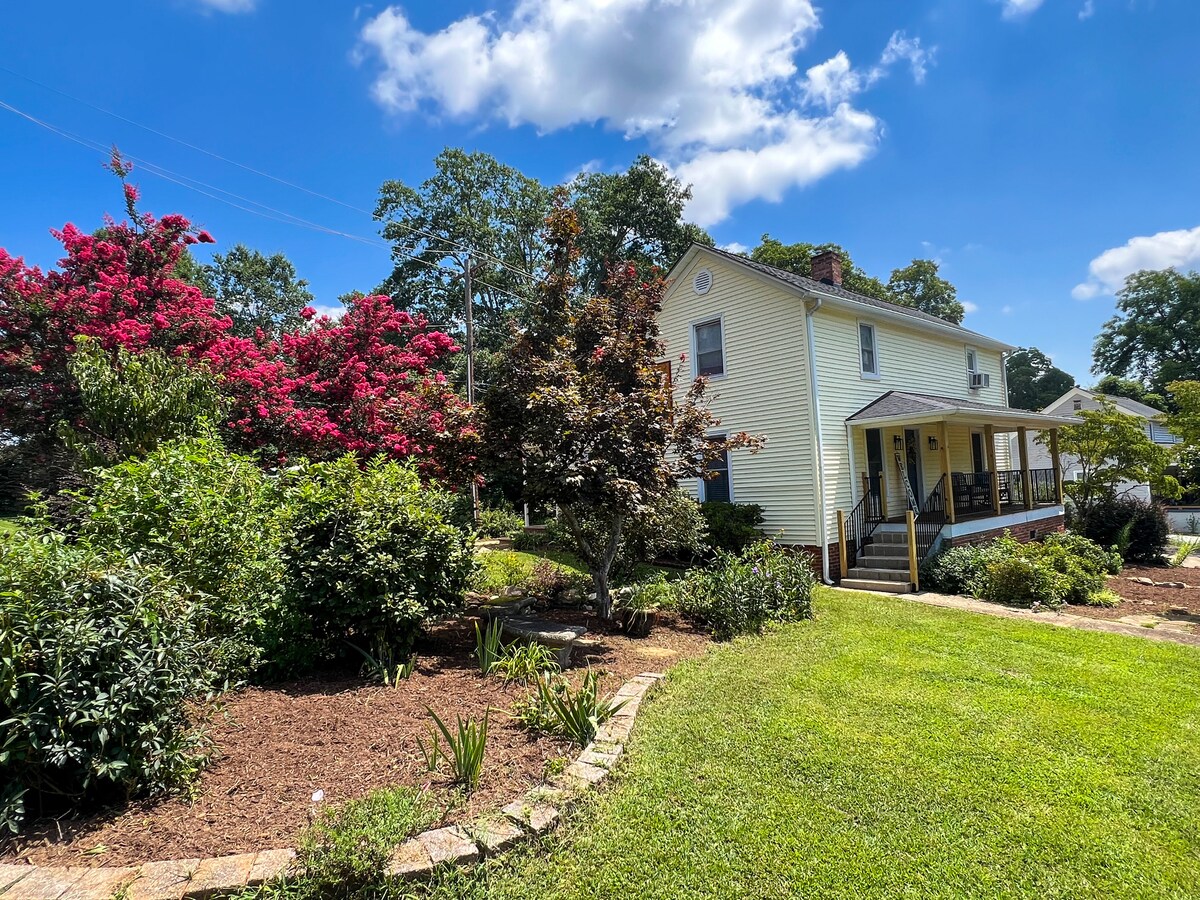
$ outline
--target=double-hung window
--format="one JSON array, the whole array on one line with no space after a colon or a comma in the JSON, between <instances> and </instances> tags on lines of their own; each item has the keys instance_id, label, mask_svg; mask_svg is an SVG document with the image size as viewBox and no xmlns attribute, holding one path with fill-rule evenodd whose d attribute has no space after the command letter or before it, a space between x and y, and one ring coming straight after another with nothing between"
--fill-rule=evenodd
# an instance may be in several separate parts
<instances>
[{"instance_id":1,"label":"double-hung window","mask_svg":"<svg viewBox=\"0 0 1200 900\"><path fill-rule=\"evenodd\" d=\"M860 364L861 372L864 377L878 378L880 373L875 326L868 323L859 323Z\"/></svg>"},{"instance_id":2,"label":"double-hung window","mask_svg":"<svg viewBox=\"0 0 1200 900\"><path fill-rule=\"evenodd\" d=\"M723 347L722 321L717 319L695 325L693 329L695 350L696 372L697 376L720 376L725 374Z\"/></svg>"},{"instance_id":3,"label":"double-hung window","mask_svg":"<svg viewBox=\"0 0 1200 900\"><path fill-rule=\"evenodd\" d=\"M704 502L731 502L732 494L728 450L723 450L719 457L709 462L707 478L702 481L701 497ZM725 435L712 436L713 441L725 441Z\"/></svg>"}]
</instances>

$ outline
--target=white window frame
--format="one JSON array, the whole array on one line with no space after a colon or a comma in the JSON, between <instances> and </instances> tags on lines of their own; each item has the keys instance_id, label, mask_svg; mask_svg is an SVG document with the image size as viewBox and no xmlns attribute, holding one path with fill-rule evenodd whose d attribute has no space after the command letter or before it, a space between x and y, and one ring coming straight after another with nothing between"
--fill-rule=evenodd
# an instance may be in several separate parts
<instances>
[{"instance_id":1,"label":"white window frame","mask_svg":"<svg viewBox=\"0 0 1200 900\"><path fill-rule=\"evenodd\" d=\"M861 378L868 380L881 380L881 364L878 331L877 326L871 321L857 320L856 338L858 345L858 359ZM863 359L862 330L865 327L870 329L872 337L875 370L871 372L863 369Z\"/></svg>"},{"instance_id":2,"label":"white window frame","mask_svg":"<svg viewBox=\"0 0 1200 900\"><path fill-rule=\"evenodd\" d=\"M729 488L729 494L728 503L736 503L735 497L732 453L726 449L726 471ZM708 481L701 477L698 481L698 496L701 502L708 502L707 493ZM707 439L725 439L728 435L727 431L722 430L705 434Z\"/></svg>"},{"instance_id":3,"label":"white window frame","mask_svg":"<svg viewBox=\"0 0 1200 900\"><path fill-rule=\"evenodd\" d=\"M693 373L693 378L700 377L697 347L697 328L705 325L718 324L720 329L722 364L722 372L718 374L705 376L711 381L721 380L727 377L729 371L724 314L697 319L689 323L690 344Z\"/></svg>"},{"instance_id":4,"label":"white window frame","mask_svg":"<svg viewBox=\"0 0 1200 900\"><path fill-rule=\"evenodd\" d=\"M978 373L981 371L979 367L979 357L978 348L969 345L965 347L965 354L968 373Z\"/></svg>"}]
</instances>

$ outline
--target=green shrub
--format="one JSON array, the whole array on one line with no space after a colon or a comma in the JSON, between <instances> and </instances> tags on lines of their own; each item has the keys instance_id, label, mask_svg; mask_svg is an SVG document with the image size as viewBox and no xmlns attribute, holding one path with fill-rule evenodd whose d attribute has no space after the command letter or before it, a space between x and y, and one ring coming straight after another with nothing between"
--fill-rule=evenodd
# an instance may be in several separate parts
<instances>
[{"instance_id":1,"label":"green shrub","mask_svg":"<svg viewBox=\"0 0 1200 900\"><path fill-rule=\"evenodd\" d=\"M512 546L514 550L524 552L536 552L550 547L553 542L552 537L547 530L541 529L534 531L526 531L522 529L512 534Z\"/></svg>"},{"instance_id":2,"label":"green shrub","mask_svg":"<svg viewBox=\"0 0 1200 900\"><path fill-rule=\"evenodd\" d=\"M770 624L799 620L812 617L812 594L816 581L811 562L807 556L785 551L765 540L747 546L738 556L719 550L716 561L707 568L695 568L674 584L681 609L707 623L718 640L726 640L740 634L759 633Z\"/></svg>"},{"instance_id":3,"label":"green shrub","mask_svg":"<svg viewBox=\"0 0 1200 900\"><path fill-rule=\"evenodd\" d=\"M481 509L478 532L481 536L491 538L507 537L524 530L524 520L523 516L510 509L491 507Z\"/></svg>"},{"instance_id":4,"label":"green shrub","mask_svg":"<svg viewBox=\"0 0 1200 900\"><path fill-rule=\"evenodd\" d=\"M920 569L920 584L922 589L941 593L974 596L982 596L988 562L998 554L995 543L983 545L967 545L947 549L925 561Z\"/></svg>"},{"instance_id":5,"label":"green shrub","mask_svg":"<svg viewBox=\"0 0 1200 900\"><path fill-rule=\"evenodd\" d=\"M762 539L763 535L759 529L764 520L764 511L761 506L754 504L739 504L712 501L701 504L700 508L707 525L709 545L714 549L736 554L741 552L744 547Z\"/></svg>"},{"instance_id":6,"label":"green shrub","mask_svg":"<svg viewBox=\"0 0 1200 900\"><path fill-rule=\"evenodd\" d=\"M534 565L526 586L530 592L555 604L581 601L591 585L591 579L585 574L576 570L547 559L539 559Z\"/></svg>"},{"instance_id":7,"label":"green shrub","mask_svg":"<svg viewBox=\"0 0 1200 900\"><path fill-rule=\"evenodd\" d=\"M338 806L322 808L313 823L303 835L297 848L299 860L306 874L306 883L298 887L298 895L308 897L351 896L363 888L381 881L392 852L403 841L419 832L433 821L434 815L422 792L406 787L393 787L375 791L363 798L349 801Z\"/></svg>"},{"instance_id":8,"label":"green shrub","mask_svg":"<svg viewBox=\"0 0 1200 900\"><path fill-rule=\"evenodd\" d=\"M89 493L76 497L80 510L80 540L160 565L193 589L206 595L210 616L198 626L209 639L212 669L230 680L243 679L267 660L274 670L303 632L303 625L284 601L286 577L282 545L290 514L286 486L265 474L254 459L227 452L215 438L206 437L166 442L142 459L132 459L96 473Z\"/></svg>"},{"instance_id":9,"label":"green shrub","mask_svg":"<svg viewBox=\"0 0 1200 900\"><path fill-rule=\"evenodd\" d=\"M704 554L708 547L708 527L700 506L692 497L682 490L676 489L669 491L655 502L646 506L626 523L619 553L622 569L630 573L637 564L663 559L691 562Z\"/></svg>"},{"instance_id":10,"label":"green shrub","mask_svg":"<svg viewBox=\"0 0 1200 900\"><path fill-rule=\"evenodd\" d=\"M17 830L29 807L55 813L61 806L100 803L169 791L187 782L205 761L203 734L186 719L185 701L207 689L212 679L206 665L209 652L199 626L210 614L197 605L192 593L157 567L108 557L84 545L69 545L62 536L30 527L26 532L0 539L0 829Z\"/></svg>"},{"instance_id":11,"label":"green shrub","mask_svg":"<svg viewBox=\"0 0 1200 900\"><path fill-rule=\"evenodd\" d=\"M517 681L528 682L547 672L555 672L559 668L554 650L544 645L534 642L524 642L516 641L502 648L490 667L489 673L497 675L507 682Z\"/></svg>"},{"instance_id":12,"label":"green shrub","mask_svg":"<svg viewBox=\"0 0 1200 900\"><path fill-rule=\"evenodd\" d=\"M1071 530L1105 547L1116 546L1124 559L1128 562L1157 563L1169 547L1170 525L1163 507L1156 503L1148 504L1134 498L1102 498L1092 503L1085 515L1072 505L1068 507L1069 513L1068 525Z\"/></svg>"},{"instance_id":13,"label":"green shrub","mask_svg":"<svg viewBox=\"0 0 1200 900\"><path fill-rule=\"evenodd\" d=\"M471 579L471 590L483 594L497 594L510 587L526 587L534 573L535 563L533 559L517 552L494 550L479 553L477 565Z\"/></svg>"},{"instance_id":14,"label":"green shrub","mask_svg":"<svg viewBox=\"0 0 1200 900\"><path fill-rule=\"evenodd\" d=\"M994 558L986 563L986 577L981 598L995 602L1026 607L1040 604L1052 608L1061 607L1067 592L1067 579L1042 561L1035 555L1028 556L1015 553Z\"/></svg>"},{"instance_id":15,"label":"green shrub","mask_svg":"<svg viewBox=\"0 0 1200 900\"><path fill-rule=\"evenodd\" d=\"M1064 534L1050 534L1040 543L1026 544L1023 553L1062 576L1062 600L1074 604L1087 604L1092 596L1106 590L1106 575L1119 573L1121 566L1120 553L1106 551L1095 543L1078 535Z\"/></svg>"},{"instance_id":16,"label":"green shrub","mask_svg":"<svg viewBox=\"0 0 1200 900\"><path fill-rule=\"evenodd\" d=\"M365 647L378 657L385 649L396 657L408 654L423 622L459 610L475 564L471 537L443 519L444 500L435 490L423 488L415 471L395 462L373 460L362 468L353 456L313 465L296 477L289 531L284 547L290 605L305 618L313 639L306 645L311 654L327 658L343 654L346 640Z\"/></svg>"}]
</instances>

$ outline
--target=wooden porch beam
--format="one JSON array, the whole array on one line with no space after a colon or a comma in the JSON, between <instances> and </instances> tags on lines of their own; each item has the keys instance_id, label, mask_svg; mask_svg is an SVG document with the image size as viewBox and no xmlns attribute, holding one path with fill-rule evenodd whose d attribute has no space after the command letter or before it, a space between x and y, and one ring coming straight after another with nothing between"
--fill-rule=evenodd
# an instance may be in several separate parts
<instances>
[{"instance_id":1,"label":"wooden porch beam","mask_svg":"<svg viewBox=\"0 0 1200 900\"><path fill-rule=\"evenodd\" d=\"M945 489L947 521L953 525L956 521L950 451L948 439L949 429L947 422L943 419L938 425L941 463L941 470L945 480Z\"/></svg>"},{"instance_id":2,"label":"wooden porch beam","mask_svg":"<svg viewBox=\"0 0 1200 900\"><path fill-rule=\"evenodd\" d=\"M995 446L995 430L993 425L986 425L984 430L987 460L990 476L991 498L994 515L999 516L1001 512L1000 497Z\"/></svg>"},{"instance_id":3,"label":"wooden porch beam","mask_svg":"<svg viewBox=\"0 0 1200 900\"><path fill-rule=\"evenodd\" d=\"M1028 462L1027 431L1026 427L1019 427L1017 431L1019 446L1019 460L1022 483L1022 494L1024 502L1024 507L1027 511L1032 508L1033 504L1031 479Z\"/></svg>"}]
</instances>

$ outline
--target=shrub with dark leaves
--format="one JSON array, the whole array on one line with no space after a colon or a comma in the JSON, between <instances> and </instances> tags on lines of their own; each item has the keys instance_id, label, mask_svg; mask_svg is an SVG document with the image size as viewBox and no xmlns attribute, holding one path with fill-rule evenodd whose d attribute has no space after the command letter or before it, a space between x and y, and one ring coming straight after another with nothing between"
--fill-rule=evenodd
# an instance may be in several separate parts
<instances>
[{"instance_id":1,"label":"shrub with dark leaves","mask_svg":"<svg viewBox=\"0 0 1200 900\"><path fill-rule=\"evenodd\" d=\"M761 540L763 536L759 528L764 520L764 511L761 506L754 504L739 504L711 501L701 504L701 512L707 524L708 542L713 549L734 553L739 553L748 544Z\"/></svg>"},{"instance_id":2,"label":"shrub with dark leaves","mask_svg":"<svg viewBox=\"0 0 1200 900\"><path fill-rule=\"evenodd\" d=\"M1068 524L1070 529L1104 547L1116 546L1126 562L1157 563L1168 547L1170 527L1165 511L1160 504L1143 502L1135 498L1102 498L1093 502L1085 515L1081 515L1075 507L1069 506L1070 513Z\"/></svg>"}]
</instances>

